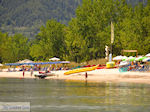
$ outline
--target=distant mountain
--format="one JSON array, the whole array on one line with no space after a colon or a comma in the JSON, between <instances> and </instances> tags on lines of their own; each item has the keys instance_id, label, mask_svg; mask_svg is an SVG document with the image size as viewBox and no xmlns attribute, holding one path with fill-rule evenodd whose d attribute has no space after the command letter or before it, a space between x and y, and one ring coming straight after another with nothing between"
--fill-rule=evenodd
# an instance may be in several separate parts
<instances>
[{"instance_id":1,"label":"distant mountain","mask_svg":"<svg viewBox=\"0 0 150 112\"><path fill-rule=\"evenodd\" d=\"M32 26L36 24L41 24L45 23L48 19L53 19L51 18L57 19L57 20L62 22L63 23L67 23L71 18L75 16L75 10L78 5L79 3L80 5L80 0L0 0L0 26L3 24L8 25L19 26Z\"/></svg>"},{"instance_id":2,"label":"distant mountain","mask_svg":"<svg viewBox=\"0 0 150 112\"><path fill-rule=\"evenodd\" d=\"M55 19L59 22L66 24L67 24L69 20L71 20L72 17L75 17L75 11L78 5L82 4L82 0L0 0L0 30L3 32L9 32L9 34L20 33L21 33L29 37L33 37L34 35L38 33L40 26L45 24L48 19ZM133 6L142 1L142 2L146 3L147 0L126 0L127 2L128 3L133 5Z\"/></svg>"},{"instance_id":3,"label":"distant mountain","mask_svg":"<svg viewBox=\"0 0 150 112\"><path fill-rule=\"evenodd\" d=\"M48 19L55 19L59 22L66 24L67 24L69 20L73 17L75 17L75 10L80 3L81 5L81 0L0 0L0 26L2 31L4 32L8 32L11 34L13 34L15 32L20 32L28 36L32 36L36 33L38 32L40 26L45 24Z\"/></svg>"},{"instance_id":4,"label":"distant mountain","mask_svg":"<svg viewBox=\"0 0 150 112\"><path fill-rule=\"evenodd\" d=\"M135 6L139 3L143 3L145 6L147 4L147 0L126 0L127 3L133 5L131 6Z\"/></svg>"}]
</instances>

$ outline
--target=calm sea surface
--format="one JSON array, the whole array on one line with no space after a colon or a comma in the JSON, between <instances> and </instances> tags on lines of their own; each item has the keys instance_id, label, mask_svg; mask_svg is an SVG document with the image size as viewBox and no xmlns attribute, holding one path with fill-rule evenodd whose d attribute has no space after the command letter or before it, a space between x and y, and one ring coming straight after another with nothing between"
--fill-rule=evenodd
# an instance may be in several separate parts
<instances>
[{"instance_id":1,"label":"calm sea surface","mask_svg":"<svg viewBox=\"0 0 150 112\"><path fill-rule=\"evenodd\" d=\"M1 78L0 81L0 102L30 102L31 104L31 112L150 112L150 85L146 84L141 84L121 83L116 84L112 83L94 83L82 82L78 82L59 80L46 80L24 79L13 79Z\"/></svg>"}]
</instances>

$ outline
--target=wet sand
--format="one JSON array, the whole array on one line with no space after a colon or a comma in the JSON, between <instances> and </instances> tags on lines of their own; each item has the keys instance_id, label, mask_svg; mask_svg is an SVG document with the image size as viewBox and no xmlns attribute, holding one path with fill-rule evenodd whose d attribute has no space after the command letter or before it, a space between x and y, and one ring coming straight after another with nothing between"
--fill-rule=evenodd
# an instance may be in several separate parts
<instances>
[{"instance_id":1,"label":"wet sand","mask_svg":"<svg viewBox=\"0 0 150 112\"><path fill-rule=\"evenodd\" d=\"M87 72L88 76L86 80L85 76L85 72L72 74L70 75L65 75L63 74L67 71L50 71L55 74L55 76L51 76L45 78L47 79L51 79L66 80L76 80L92 82L109 82L118 83L122 82L139 83L143 83L150 84L150 72L128 72L120 73L118 69L98 69L100 70L96 70ZM0 78L23 78L23 72L0 72ZM25 74L24 78L35 78L34 75L31 76L31 72L25 72ZM37 74L38 73L37 71L32 74Z\"/></svg>"}]
</instances>

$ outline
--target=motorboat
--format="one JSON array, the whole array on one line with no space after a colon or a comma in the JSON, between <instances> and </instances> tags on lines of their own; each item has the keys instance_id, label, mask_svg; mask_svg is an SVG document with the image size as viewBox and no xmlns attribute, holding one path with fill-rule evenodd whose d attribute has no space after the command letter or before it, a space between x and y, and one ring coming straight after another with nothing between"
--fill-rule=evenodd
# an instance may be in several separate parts
<instances>
[{"instance_id":1,"label":"motorboat","mask_svg":"<svg viewBox=\"0 0 150 112\"><path fill-rule=\"evenodd\" d=\"M34 74L34 76L40 78L38 79L43 79L49 76L55 76L55 74L50 72L41 72Z\"/></svg>"}]
</instances>

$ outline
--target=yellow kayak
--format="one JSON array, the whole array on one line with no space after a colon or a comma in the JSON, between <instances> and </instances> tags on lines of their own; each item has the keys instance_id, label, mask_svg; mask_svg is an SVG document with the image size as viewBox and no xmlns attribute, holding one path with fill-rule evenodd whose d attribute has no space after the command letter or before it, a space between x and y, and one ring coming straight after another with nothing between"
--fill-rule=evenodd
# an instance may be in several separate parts
<instances>
[{"instance_id":1,"label":"yellow kayak","mask_svg":"<svg viewBox=\"0 0 150 112\"><path fill-rule=\"evenodd\" d=\"M88 71L92 71L96 69L97 69L97 68L99 65L91 67L89 67L76 69L71 70L64 73L64 75L69 75L70 74L84 72Z\"/></svg>"}]
</instances>

